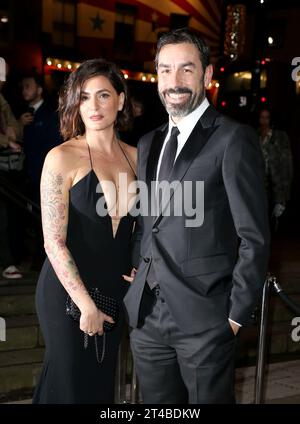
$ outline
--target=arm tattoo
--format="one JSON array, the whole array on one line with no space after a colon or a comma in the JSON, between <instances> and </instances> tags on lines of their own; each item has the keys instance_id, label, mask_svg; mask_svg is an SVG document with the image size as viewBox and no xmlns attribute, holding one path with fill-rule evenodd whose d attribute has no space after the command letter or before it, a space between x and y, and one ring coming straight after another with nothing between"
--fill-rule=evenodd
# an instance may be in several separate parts
<instances>
[{"instance_id":1,"label":"arm tattoo","mask_svg":"<svg viewBox=\"0 0 300 424\"><path fill-rule=\"evenodd\" d=\"M87 294L87 291L80 277L77 267L71 254L66 245L67 229L68 201L63 196L63 176L59 173L54 172L45 166L41 183L41 201L43 228L44 239L46 252L56 273L62 284L72 297L76 291Z\"/></svg>"}]
</instances>

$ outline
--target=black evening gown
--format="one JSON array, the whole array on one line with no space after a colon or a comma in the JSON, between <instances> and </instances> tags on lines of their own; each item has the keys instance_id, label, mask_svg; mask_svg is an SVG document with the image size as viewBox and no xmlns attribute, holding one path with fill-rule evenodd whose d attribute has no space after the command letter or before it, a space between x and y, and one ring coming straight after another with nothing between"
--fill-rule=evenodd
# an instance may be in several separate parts
<instances>
[{"instance_id":1,"label":"black evening gown","mask_svg":"<svg viewBox=\"0 0 300 424\"><path fill-rule=\"evenodd\" d=\"M36 308L46 347L42 373L33 398L33 403L53 404L58 403L83 404L88 403L113 403L116 361L120 342L125 323L124 311L122 305L122 300L125 295L129 285L122 277L122 274L129 274L131 269L130 252L130 243L134 220L130 213L122 217L114 238L111 218L108 214L103 217L99 216L96 211L96 203L103 194L97 193L96 188L99 182L93 169L70 189L68 232L67 237L67 246L73 256L83 282L88 287L99 287L103 294L114 298L118 301L120 308L119 318L113 330L107 333L104 360L100 365L97 361L94 337L89 337L88 349L83 349L84 334L79 328L79 324L66 315L66 306L67 293L58 279L50 261L46 259L41 272L37 286L36 295ZM101 357L103 337L98 337L99 355Z\"/></svg>"}]
</instances>

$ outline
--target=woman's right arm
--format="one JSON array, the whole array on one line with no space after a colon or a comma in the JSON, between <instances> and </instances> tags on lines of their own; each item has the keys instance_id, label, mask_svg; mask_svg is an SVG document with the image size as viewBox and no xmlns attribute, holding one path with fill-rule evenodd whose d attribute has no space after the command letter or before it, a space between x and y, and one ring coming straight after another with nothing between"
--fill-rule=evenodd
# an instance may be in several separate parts
<instances>
[{"instance_id":1,"label":"woman's right arm","mask_svg":"<svg viewBox=\"0 0 300 424\"><path fill-rule=\"evenodd\" d=\"M81 311L81 315L80 328L85 331L101 332L103 319L110 321L107 316L97 309L96 305L89 295L81 278L78 269L72 256L66 244L68 221L69 190L72 185L73 170L72 165L73 159L68 157L65 146L60 146L51 150L46 157L41 178L41 205L44 242L45 251L61 283Z\"/></svg>"}]
</instances>

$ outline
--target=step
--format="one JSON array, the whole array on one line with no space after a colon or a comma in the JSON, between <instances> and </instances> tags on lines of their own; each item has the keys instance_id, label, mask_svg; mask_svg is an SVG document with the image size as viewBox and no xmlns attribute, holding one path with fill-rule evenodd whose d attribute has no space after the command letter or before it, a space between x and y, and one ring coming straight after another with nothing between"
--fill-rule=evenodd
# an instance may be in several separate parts
<instances>
[{"instance_id":1,"label":"step","mask_svg":"<svg viewBox=\"0 0 300 424\"><path fill-rule=\"evenodd\" d=\"M0 272L0 288L8 286L9 287L17 287L27 285L36 285L37 281L38 281L39 273L35 271L29 271L24 273L23 274L24 278L11 280L12 279L6 279L2 277L2 272Z\"/></svg>"},{"instance_id":2,"label":"step","mask_svg":"<svg viewBox=\"0 0 300 424\"><path fill-rule=\"evenodd\" d=\"M34 293L23 293L23 294L19 292L18 294L12 294L0 295L0 316L3 317L23 315L30 314L36 314L35 301L35 297Z\"/></svg>"},{"instance_id":3,"label":"step","mask_svg":"<svg viewBox=\"0 0 300 424\"><path fill-rule=\"evenodd\" d=\"M25 278L16 280L9 280L1 279L0 284L0 316L3 317L23 315L30 314L35 314L35 293L38 276L37 272L29 272L25 274Z\"/></svg>"},{"instance_id":4,"label":"step","mask_svg":"<svg viewBox=\"0 0 300 424\"><path fill-rule=\"evenodd\" d=\"M25 349L17 350L6 352L0 352L0 378L1 380L2 370L5 367L35 363L42 363L44 355L45 349L41 347L37 348L31 349Z\"/></svg>"},{"instance_id":5,"label":"step","mask_svg":"<svg viewBox=\"0 0 300 424\"><path fill-rule=\"evenodd\" d=\"M23 349L30 349L38 347L43 347L44 343L41 331L39 325L38 320L36 315L25 315L27 316L10 317L6 318L6 341L0 341L0 352L10 351L14 350Z\"/></svg>"},{"instance_id":6,"label":"step","mask_svg":"<svg viewBox=\"0 0 300 424\"><path fill-rule=\"evenodd\" d=\"M9 393L13 393L15 391L21 391L26 392L30 389L34 389L38 381L41 372L42 366L41 362L37 362L35 363L28 363L22 364L3 367L0 367L0 393L3 398L7 396Z\"/></svg>"}]
</instances>

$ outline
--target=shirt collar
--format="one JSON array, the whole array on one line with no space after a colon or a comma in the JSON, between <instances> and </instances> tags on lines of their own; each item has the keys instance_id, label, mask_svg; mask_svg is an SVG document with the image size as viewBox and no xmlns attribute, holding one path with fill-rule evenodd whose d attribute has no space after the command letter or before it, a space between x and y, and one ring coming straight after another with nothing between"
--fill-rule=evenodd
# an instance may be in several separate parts
<instances>
[{"instance_id":1,"label":"shirt collar","mask_svg":"<svg viewBox=\"0 0 300 424\"><path fill-rule=\"evenodd\" d=\"M44 101L42 98L41 100L33 105L30 106L34 109L34 111L35 113L40 106L41 106Z\"/></svg>"},{"instance_id":2,"label":"shirt collar","mask_svg":"<svg viewBox=\"0 0 300 424\"><path fill-rule=\"evenodd\" d=\"M209 106L209 103L207 98L205 97L201 104L192 112L180 120L178 124L175 124L172 119L170 115L169 120L169 133L172 129L172 127L177 126L178 130L180 131L180 135L181 135L186 139L188 138L195 126L198 121Z\"/></svg>"}]
</instances>

